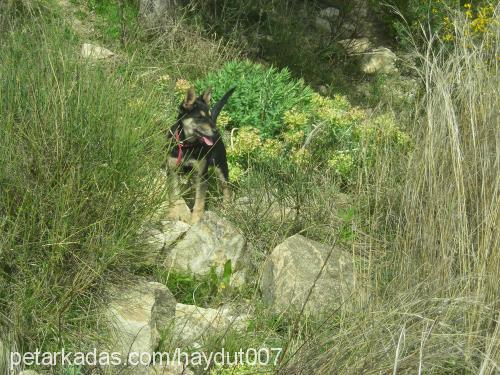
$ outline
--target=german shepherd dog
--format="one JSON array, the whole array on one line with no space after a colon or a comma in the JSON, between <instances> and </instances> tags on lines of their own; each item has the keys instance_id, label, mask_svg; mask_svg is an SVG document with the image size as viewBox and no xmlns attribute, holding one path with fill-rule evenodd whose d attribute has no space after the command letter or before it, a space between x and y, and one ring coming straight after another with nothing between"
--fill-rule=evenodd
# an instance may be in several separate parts
<instances>
[{"instance_id":1,"label":"german shepherd dog","mask_svg":"<svg viewBox=\"0 0 500 375\"><path fill-rule=\"evenodd\" d=\"M183 172L195 170L195 201L191 219L193 223L197 223L204 214L207 187L208 167L213 166L222 185L224 202L228 202L230 198L229 181L229 174L226 151L222 138L216 126L216 120L222 109L234 91L234 86L210 109L211 89L206 90L201 96L197 97L193 88L187 90L186 97L180 105L177 120L171 128L168 135L173 146L170 151L168 162L168 166L173 169L181 168Z\"/></svg>"}]
</instances>

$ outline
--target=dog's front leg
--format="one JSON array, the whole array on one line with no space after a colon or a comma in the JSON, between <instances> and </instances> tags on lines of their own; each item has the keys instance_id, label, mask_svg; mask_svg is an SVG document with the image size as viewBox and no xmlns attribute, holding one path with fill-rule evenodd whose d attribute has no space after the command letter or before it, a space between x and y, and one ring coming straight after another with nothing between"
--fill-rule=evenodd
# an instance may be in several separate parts
<instances>
[{"instance_id":1,"label":"dog's front leg","mask_svg":"<svg viewBox=\"0 0 500 375\"><path fill-rule=\"evenodd\" d=\"M195 182L196 188L195 199L195 203L193 209L192 216L191 220L193 224L198 222L204 214L207 188L207 163L204 159L198 162L198 169Z\"/></svg>"}]
</instances>

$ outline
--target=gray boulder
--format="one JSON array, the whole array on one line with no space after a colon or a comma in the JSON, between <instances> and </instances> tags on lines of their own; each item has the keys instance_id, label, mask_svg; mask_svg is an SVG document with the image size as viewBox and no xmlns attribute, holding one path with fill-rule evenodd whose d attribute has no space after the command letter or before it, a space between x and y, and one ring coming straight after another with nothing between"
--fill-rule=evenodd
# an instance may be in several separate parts
<instances>
[{"instance_id":1,"label":"gray boulder","mask_svg":"<svg viewBox=\"0 0 500 375\"><path fill-rule=\"evenodd\" d=\"M142 258L142 262L145 264L154 265L162 262L164 256L164 252L169 248L187 232L191 226L185 222L179 221L161 221L161 230L154 227L144 228L140 234L141 235L146 246Z\"/></svg>"},{"instance_id":2,"label":"gray boulder","mask_svg":"<svg viewBox=\"0 0 500 375\"><path fill-rule=\"evenodd\" d=\"M126 355L130 352L153 352L159 343L160 335L160 330L168 326L174 318L176 301L171 292L162 284L140 278L127 285L114 286L109 291L109 303L105 315L112 324L112 350Z\"/></svg>"},{"instance_id":3,"label":"gray boulder","mask_svg":"<svg viewBox=\"0 0 500 375\"><path fill-rule=\"evenodd\" d=\"M95 60L99 60L108 59L116 55L111 51L103 47L102 47L88 43L83 43L81 51L81 55L83 58Z\"/></svg>"},{"instance_id":4,"label":"gray boulder","mask_svg":"<svg viewBox=\"0 0 500 375\"><path fill-rule=\"evenodd\" d=\"M264 302L269 305L276 311L282 312L287 310L300 311L307 298L309 292L330 252L330 247L297 234L287 239L273 250L265 264L260 287L262 292ZM354 276L351 256L347 253L335 247L321 275L312 291L304 311L309 314L325 311L330 311L338 306L349 296L354 284Z\"/></svg>"},{"instance_id":5,"label":"gray boulder","mask_svg":"<svg viewBox=\"0 0 500 375\"><path fill-rule=\"evenodd\" d=\"M199 222L192 226L167 254L164 263L165 267L178 272L197 275L208 275L213 266L219 274L222 274L226 262L230 260L233 272L243 269L245 265L244 259L246 251L246 242L240 231L233 227L233 225L226 220L218 216L213 212L207 211Z\"/></svg>"},{"instance_id":6,"label":"gray boulder","mask_svg":"<svg viewBox=\"0 0 500 375\"><path fill-rule=\"evenodd\" d=\"M218 336L222 337L231 329L242 331L246 328L249 317L247 314L235 314L229 307L220 307L219 309L207 308L203 308L193 305L188 305L179 303L176 305L175 318L175 322L173 328L173 339L176 344L180 346L199 345L208 337Z\"/></svg>"},{"instance_id":7,"label":"gray boulder","mask_svg":"<svg viewBox=\"0 0 500 375\"><path fill-rule=\"evenodd\" d=\"M371 74L378 73L393 74L398 72L395 64L397 57L395 53L389 49L385 47L380 47L364 53L361 63L361 69L364 73Z\"/></svg>"}]
</instances>

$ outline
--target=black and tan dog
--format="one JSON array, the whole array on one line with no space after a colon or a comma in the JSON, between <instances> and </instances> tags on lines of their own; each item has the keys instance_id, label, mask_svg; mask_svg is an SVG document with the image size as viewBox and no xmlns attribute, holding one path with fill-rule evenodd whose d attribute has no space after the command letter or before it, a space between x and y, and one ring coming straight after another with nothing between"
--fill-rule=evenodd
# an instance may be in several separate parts
<instances>
[{"instance_id":1,"label":"black and tan dog","mask_svg":"<svg viewBox=\"0 0 500 375\"><path fill-rule=\"evenodd\" d=\"M173 145L169 155L168 164L170 168L188 171L194 170L196 182L195 202L192 215L192 223L198 222L204 212L207 187L208 168L211 166L215 167L218 177L222 184L224 199L225 203L230 199L229 182L229 174L225 147L221 136L216 126L216 120L221 110L236 89L232 88L210 109L211 92L210 88L197 98L194 89L189 89L184 100L179 107L179 114L176 122L168 133Z\"/></svg>"}]
</instances>

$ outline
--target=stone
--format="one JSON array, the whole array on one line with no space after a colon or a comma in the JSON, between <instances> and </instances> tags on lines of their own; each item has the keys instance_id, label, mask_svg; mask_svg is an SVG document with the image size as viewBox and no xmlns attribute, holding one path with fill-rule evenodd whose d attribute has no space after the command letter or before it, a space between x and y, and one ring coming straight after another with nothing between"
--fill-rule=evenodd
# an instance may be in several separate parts
<instances>
[{"instance_id":1,"label":"stone","mask_svg":"<svg viewBox=\"0 0 500 375\"><path fill-rule=\"evenodd\" d=\"M398 71L395 65L397 58L396 54L389 49L385 47L380 47L367 52L363 56L361 63L361 69L364 73L371 74L378 73L393 74L398 72Z\"/></svg>"},{"instance_id":2,"label":"stone","mask_svg":"<svg viewBox=\"0 0 500 375\"><path fill-rule=\"evenodd\" d=\"M194 374L184 363L176 361L170 361L168 364L166 358L164 362L159 359L156 359L156 364L152 364L148 366L132 366L121 368L117 371L114 371L118 374L123 375L192 375Z\"/></svg>"},{"instance_id":3,"label":"stone","mask_svg":"<svg viewBox=\"0 0 500 375\"><path fill-rule=\"evenodd\" d=\"M239 330L241 331L246 329L248 322L248 315L231 315L232 311L226 307L222 307L218 309L208 308L203 308L193 305L189 305L178 303L176 307L172 338L177 345L184 346L196 345L203 342L208 337L219 336L223 336L231 329Z\"/></svg>"},{"instance_id":4,"label":"stone","mask_svg":"<svg viewBox=\"0 0 500 375\"><path fill-rule=\"evenodd\" d=\"M354 39L356 38L352 39L347 39L341 40L338 42L346 51L349 55L361 54L367 51L371 48L371 44L368 38L362 38Z\"/></svg>"},{"instance_id":5,"label":"stone","mask_svg":"<svg viewBox=\"0 0 500 375\"><path fill-rule=\"evenodd\" d=\"M143 263L154 265L162 262L164 252L169 248L177 241L190 229L190 225L181 221L162 221L162 231L153 227L145 229L141 232L141 234L147 247L142 258Z\"/></svg>"},{"instance_id":6,"label":"stone","mask_svg":"<svg viewBox=\"0 0 500 375\"><path fill-rule=\"evenodd\" d=\"M226 262L230 260L233 273L244 268L245 264L244 259L246 251L246 242L240 231L233 227L231 223L210 211L206 211L201 220L190 228L171 250L168 250L164 262L165 267L177 272L181 273L197 275L208 275L213 267L220 276L223 272Z\"/></svg>"},{"instance_id":7,"label":"stone","mask_svg":"<svg viewBox=\"0 0 500 375\"><path fill-rule=\"evenodd\" d=\"M329 34L332 32L332 28L330 22L326 19L319 16L317 17L316 18L315 23L316 29L320 32L327 34Z\"/></svg>"},{"instance_id":8,"label":"stone","mask_svg":"<svg viewBox=\"0 0 500 375\"><path fill-rule=\"evenodd\" d=\"M330 247L297 234L287 239L282 243L275 247L265 264L260 287L264 302L278 312L289 311L300 311L332 247ZM335 248L315 286L305 307L305 313L311 314L331 311L345 301L352 291L354 284L354 276L351 255L338 248Z\"/></svg>"},{"instance_id":9,"label":"stone","mask_svg":"<svg viewBox=\"0 0 500 375\"><path fill-rule=\"evenodd\" d=\"M332 7L327 7L329 8L325 8L320 11L319 16L326 19L334 19L334 18L339 16L340 14L340 10L336 8Z\"/></svg>"},{"instance_id":10,"label":"stone","mask_svg":"<svg viewBox=\"0 0 500 375\"><path fill-rule=\"evenodd\" d=\"M111 51L103 47L102 47L88 43L84 43L82 46L81 53L81 57L96 60L108 59L116 55Z\"/></svg>"},{"instance_id":11,"label":"stone","mask_svg":"<svg viewBox=\"0 0 500 375\"><path fill-rule=\"evenodd\" d=\"M186 223L191 223L191 212L189 208L184 199L180 198L175 201L169 208L166 214L165 220L176 221L182 221Z\"/></svg>"},{"instance_id":12,"label":"stone","mask_svg":"<svg viewBox=\"0 0 500 375\"><path fill-rule=\"evenodd\" d=\"M157 282L150 282L142 278L137 278L132 283L111 287L109 293L109 304L106 310L106 315L112 324L113 340L111 350L126 355L130 352L147 352L151 353L158 347L160 336L160 330L168 327L175 315L175 308L176 302L174 297L167 287Z\"/></svg>"}]
</instances>

